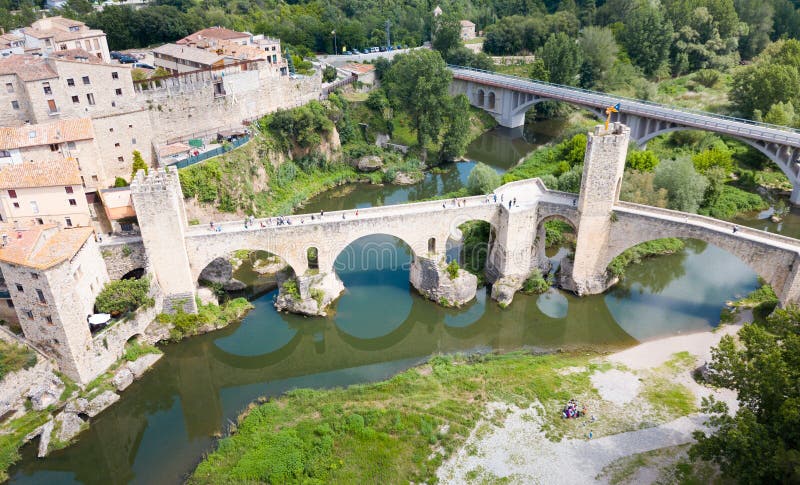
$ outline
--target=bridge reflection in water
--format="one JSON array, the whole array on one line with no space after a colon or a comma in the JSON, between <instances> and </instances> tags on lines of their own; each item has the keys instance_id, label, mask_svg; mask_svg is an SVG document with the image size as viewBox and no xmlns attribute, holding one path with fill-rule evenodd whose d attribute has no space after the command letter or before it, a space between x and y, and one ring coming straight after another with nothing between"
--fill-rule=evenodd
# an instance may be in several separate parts
<instances>
[{"instance_id":1,"label":"bridge reflection in water","mask_svg":"<svg viewBox=\"0 0 800 485\"><path fill-rule=\"evenodd\" d=\"M438 353L493 349L590 347L594 349L613 348L632 344L636 341L618 325L605 303L611 296L576 298L568 294L565 318L550 318L539 309L536 297L518 296L509 308L501 309L484 295L461 310L445 309L420 297L409 289L407 264L409 249L397 240L380 237L356 241L353 246L381 241L395 246L395 253L383 252L365 267L340 267L339 272L348 291L338 304L339 313L328 319L312 319L274 312L271 292L255 302L257 307L241 324L165 347L165 357L146 377L126 390L121 401L100 415L75 445L44 460L34 460L32 446L26 447L24 463L12 471L14 483L178 483L213 444L213 435L223 430L248 403L260 396L274 396L297 387L329 387L382 379ZM643 277L646 287L639 287L637 276L628 287L631 293L653 288L668 294L671 281L687 279L673 272L660 279ZM723 261L712 259L713 264L728 264L754 286L755 276L733 257ZM658 271L659 260L644 263L645 271ZM717 300L716 311L727 296L704 295ZM712 282L724 287L724 280ZM731 273L719 277L731 279ZM361 254L357 247L351 254Z\"/></svg>"}]
</instances>

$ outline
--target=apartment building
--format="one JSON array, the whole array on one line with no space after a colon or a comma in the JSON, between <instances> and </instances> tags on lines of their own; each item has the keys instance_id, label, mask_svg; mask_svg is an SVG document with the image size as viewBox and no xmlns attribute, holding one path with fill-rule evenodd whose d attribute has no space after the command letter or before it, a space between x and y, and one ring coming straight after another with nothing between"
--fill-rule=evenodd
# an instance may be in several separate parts
<instances>
[{"instance_id":1,"label":"apartment building","mask_svg":"<svg viewBox=\"0 0 800 485\"><path fill-rule=\"evenodd\" d=\"M92 56L109 63L111 59L105 33L101 30L91 29L82 22L57 16L39 19L29 26L14 32L23 36L27 53L34 51L40 54L45 54L74 49L82 49L89 52Z\"/></svg>"},{"instance_id":2,"label":"apartment building","mask_svg":"<svg viewBox=\"0 0 800 485\"><path fill-rule=\"evenodd\" d=\"M225 64L225 58L213 52L186 45L169 44L165 44L153 50L155 67L160 67L166 70L172 74L179 74L187 72L216 68L222 68Z\"/></svg>"},{"instance_id":3,"label":"apartment building","mask_svg":"<svg viewBox=\"0 0 800 485\"><path fill-rule=\"evenodd\" d=\"M12 54L23 54L25 48L24 41L24 37L20 35L12 33L4 33L0 35L0 56L6 56Z\"/></svg>"},{"instance_id":4,"label":"apartment building","mask_svg":"<svg viewBox=\"0 0 800 485\"><path fill-rule=\"evenodd\" d=\"M91 225L91 217L79 170L76 161L70 158L52 160L30 161L0 167L0 219L4 222L44 225L53 225L65 228Z\"/></svg>"},{"instance_id":5,"label":"apartment building","mask_svg":"<svg viewBox=\"0 0 800 485\"><path fill-rule=\"evenodd\" d=\"M243 60L265 60L272 65L285 65L285 61L281 55L280 40L262 35L253 35L247 32L239 32L218 26L203 29L177 41L177 45L193 47L211 52L224 57L227 63Z\"/></svg>"}]
</instances>

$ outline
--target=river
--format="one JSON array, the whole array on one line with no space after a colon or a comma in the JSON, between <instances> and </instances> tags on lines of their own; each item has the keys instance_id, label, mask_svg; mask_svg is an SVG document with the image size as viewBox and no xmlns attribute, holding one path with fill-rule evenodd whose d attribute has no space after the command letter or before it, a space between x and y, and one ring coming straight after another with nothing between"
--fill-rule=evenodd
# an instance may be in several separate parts
<instances>
[{"instance_id":1,"label":"river","mask_svg":"<svg viewBox=\"0 0 800 485\"><path fill-rule=\"evenodd\" d=\"M445 309L422 298L409 288L408 271L411 255L405 244L387 235L356 240L337 261L337 270L347 289L329 318L310 318L277 313L272 304L275 290L254 299L255 308L240 322L219 331L163 346L165 355L151 371L124 392L120 401L96 418L75 444L42 460L35 459L35 445L25 446L21 462L9 471L13 484L116 484L129 483L172 484L181 482L240 412L252 401L300 387L330 387L383 379L420 362L432 354L517 349L615 349L662 336L705 330L717 324L724 301L743 296L757 287L756 275L737 258L715 247L692 239L682 253L651 259L630 268L623 282L606 294L581 298L555 290L539 296L517 295L507 310L490 301L486 289L479 290L477 299L460 309ZM336 188L308 202L306 211L345 209L417 200L460 188L475 161L452 165L447 173L429 174L421 185L407 187L355 185ZM501 131L487 133L472 144L467 158L482 161L503 172L537 145L546 142L562 128L556 121L538 126L526 141ZM366 244L381 251L360 251ZM765 224L751 217L751 224ZM800 215L792 220L800 226Z\"/></svg>"}]
</instances>

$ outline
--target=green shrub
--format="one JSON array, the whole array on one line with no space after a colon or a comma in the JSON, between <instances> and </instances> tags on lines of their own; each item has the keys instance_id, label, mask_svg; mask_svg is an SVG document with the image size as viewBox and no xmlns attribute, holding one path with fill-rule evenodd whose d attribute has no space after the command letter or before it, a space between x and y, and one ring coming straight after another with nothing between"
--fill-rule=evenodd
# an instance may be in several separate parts
<instances>
[{"instance_id":1,"label":"green shrub","mask_svg":"<svg viewBox=\"0 0 800 485\"><path fill-rule=\"evenodd\" d=\"M98 311L102 313L122 314L133 311L142 306L148 306L154 303L153 299L149 297L150 279L146 277L139 279L133 279L113 281L109 282L103 289L97 297L95 304Z\"/></svg>"},{"instance_id":2,"label":"green shrub","mask_svg":"<svg viewBox=\"0 0 800 485\"><path fill-rule=\"evenodd\" d=\"M450 278L453 279L457 278L460 267L457 261L453 260L447 265L446 270Z\"/></svg>"},{"instance_id":3,"label":"green shrub","mask_svg":"<svg viewBox=\"0 0 800 485\"><path fill-rule=\"evenodd\" d=\"M626 164L627 168L628 168L642 172L650 172L659 164L659 158L654 152L647 150L642 151L634 150L630 150L627 155Z\"/></svg>"},{"instance_id":4,"label":"green shrub","mask_svg":"<svg viewBox=\"0 0 800 485\"><path fill-rule=\"evenodd\" d=\"M282 284L282 290L295 300L299 300L301 297L297 283L295 280L290 279L286 281Z\"/></svg>"},{"instance_id":5,"label":"green shrub","mask_svg":"<svg viewBox=\"0 0 800 485\"><path fill-rule=\"evenodd\" d=\"M145 355L150 354L161 354L162 352L154 346L150 344L134 341L134 342L127 344L123 355L123 359L129 362L132 362Z\"/></svg>"},{"instance_id":6,"label":"green shrub","mask_svg":"<svg viewBox=\"0 0 800 485\"><path fill-rule=\"evenodd\" d=\"M120 188L121 187L126 187L129 185L128 183L124 178L120 177L116 177L114 183L114 187Z\"/></svg>"},{"instance_id":7,"label":"green shrub","mask_svg":"<svg viewBox=\"0 0 800 485\"><path fill-rule=\"evenodd\" d=\"M643 259L658 255L662 255L673 254L684 249L685 244L682 240L675 238L665 238L650 241L639 244L630 248L614 258L608 266L609 272L615 276L620 277L624 275L625 269L628 265L641 262Z\"/></svg>"},{"instance_id":8,"label":"green shrub","mask_svg":"<svg viewBox=\"0 0 800 485\"><path fill-rule=\"evenodd\" d=\"M467 186L470 194L475 195L488 194L501 185L501 177L494 169L479 161L471 171L468 177Z\"/></svg>"},{"instance_id":9,"label":"green shrub","mask_svg":"<svg viewBox=\"0 0 800 485\"><path fill-rule=\"evenodd\" d=\"M546 292L550 286L549 282L543 277L540 271L537 268L523 283L522 290L524 293L531 294L540 294Z\"/></svg>"},{"instance_id":10,"label":"green shrub","mask_svg":"<svg viewBox=\"0 0 800 485\"><path fill-rule=\"evenodd\" d=\"M695 73L693 79L700 84L708 88L710 88L717 84L721 76L719 72L715 70L711 69L701 69Z\"/></svg>"},{"instance_id":11,"label":"green shrub","mask_svg":"<svg viewBox=\"0 0 800 485\"><path fill-rule=\"evenodd\" d=\"M244 298L237 298L228 301L221 305L211 303L204 305L198 304L198 314L189 314L180 310L173 314L160 313L156 318L158 323L171 325L170 336L172 340L176 341L196 334L202 326L209 325L215 328L220 328L240 319L254 306Z\"/></svg>"},{"instance_id":12,"label":"green shrub","mask_svg":"<svg viewBox=\"0 0 800 485\"><path fill-rule=\"evenodd\" d=\"M574 231L573 227L568 223L564 221L555 219L545 222L545 246L548 248L562 245L566 239L564 233L573 233Z\"/></svg>"},{"instance_id":13,"label":"green shrub","mask_svg":"<svg viewBox=\"0 0 800 485\"><path fill-rule=\"evenodd\" d=\"M37 356L35 352L26 346L7 342L0 340L0 379L4 378L9 373L23 369L27 369L34 366L37 361Z\"/></svg>"}]
</instances>

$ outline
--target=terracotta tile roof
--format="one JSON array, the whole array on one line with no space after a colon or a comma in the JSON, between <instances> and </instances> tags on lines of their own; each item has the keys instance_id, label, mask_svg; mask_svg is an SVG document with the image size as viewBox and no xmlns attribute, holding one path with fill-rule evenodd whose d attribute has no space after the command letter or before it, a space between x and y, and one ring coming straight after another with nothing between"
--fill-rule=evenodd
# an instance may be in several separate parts
<instances>
[{"instance_id":1,"label":"terracotta tile roof","mask_svg":"<svg viewBox=\"0 0 800 485\"><path fill-rule=\"evenodd\" d=\"M85 23L79 21L56 16L38 20L22 30L27 35L40 39L52 38L57 42L102 36L106 35L103 31L88 28ZM69 29L78 27L76 31Z\"/></svg>"},{"instance_id":2,"label":"terracotta tile roof","mask_svg":"<svg viewBox=\"0 0 800 485\"><path fill-rule=\"evenodd\" d=\"M12 44L22 42L24 41L24 37L11 33L8 33L0 35L0 47L11 47Z\"/></svg>"},{"instance_id":3,"label":"terracotta tile roof","mask_svg":"<svg viewBox=\"0 0 800 485\"><path fill-rule=\"evenodd\" d=\"M0 150L10 150L72 141L89 140L95 137L91 118L75 118L41 124L25 125L14 127L0 127Z\"/></svg>"},{"instance_id":4,"label":"terracotta tile roof","mask_svg":"<svg viewBox=\"0 0 800 485\"><path fill-rule=\"evenodd\" d=\"M50 64L47 59L38 56L26 55L13 55L0 59L0 75L15 74L23 81L33 81L58 77L58 75Z\"/></svg>"},{"instance_id":5,"label":"terracotta tile roof","mask_svg":"<svg viewBox=\"0 0 800 485\"><path fill-rule=\"evenodd\" d=\"M166 55L178 59L183 59L195 62L204 65L211 65L225 61L223 57L211 52L201 49L189 46L184 46L173 44L165 44L153 50L154 53Z\"/></svg>"},{"instance_id":6,"label":"terracotta tile roof","mask_svg":"<svg viewBox=\"0 0 800 485\"><path fill-rule=\"evenodd\" d=\"M0 169L0 189L10 189L75 185L81 185L80 172L76 160L71 158L57 160L30 162L6 165Z\"/></svg>"},{"instance_id":7,"label":"terracotta tile roof","mask_svg":"<svg viewBox=\"0 0 800 485\"><path fill-rule=\"evenodd\" d=\"M364 74L375 70L375 66L368 64L352 63L348 63L341 68L347 71L354 72L358 74Z\"/></svg>"},{"instance_id":8,"label":"terracotta tile roof","mask_svg":"<svg viewBox=\"0 0 800 485\"><path fill-rule=\"evenodd\" d=\"M265 60L268 54L263 50L257 47L251 46L244 46L226 41L222 41L214 48L208 49L226 57L231 57L237 60Z\"/></svg>"},{"instance_id":9,"label":"terracotta tile roof","mask_svg":"<svg viewBox=\"0 0 800 485\"><path fill-rule=\"evenodd\" d=\"M11 224L5 223L0 226L0 234L7 236L7 243L0 248L0 261L16 265L26 266L37 269L46 269L73 258L95 231L90 227L67 228L59 231L56 225L32 225L15 227Z\"/></svg>"},{"instance_id":10,"label":"terracotta tile roof","mask_svg":"<svg viewBox=\"0 0 800 485\"><path fill-rule=\"evenodd\" d=\"M205 39L228 40L249 38L252 36L248 33L244 33L235 31L222 27L216 26L218 27L210 27L196 32L177 41L176 44L191 44Z\"/></svg>"}]
</instances>

